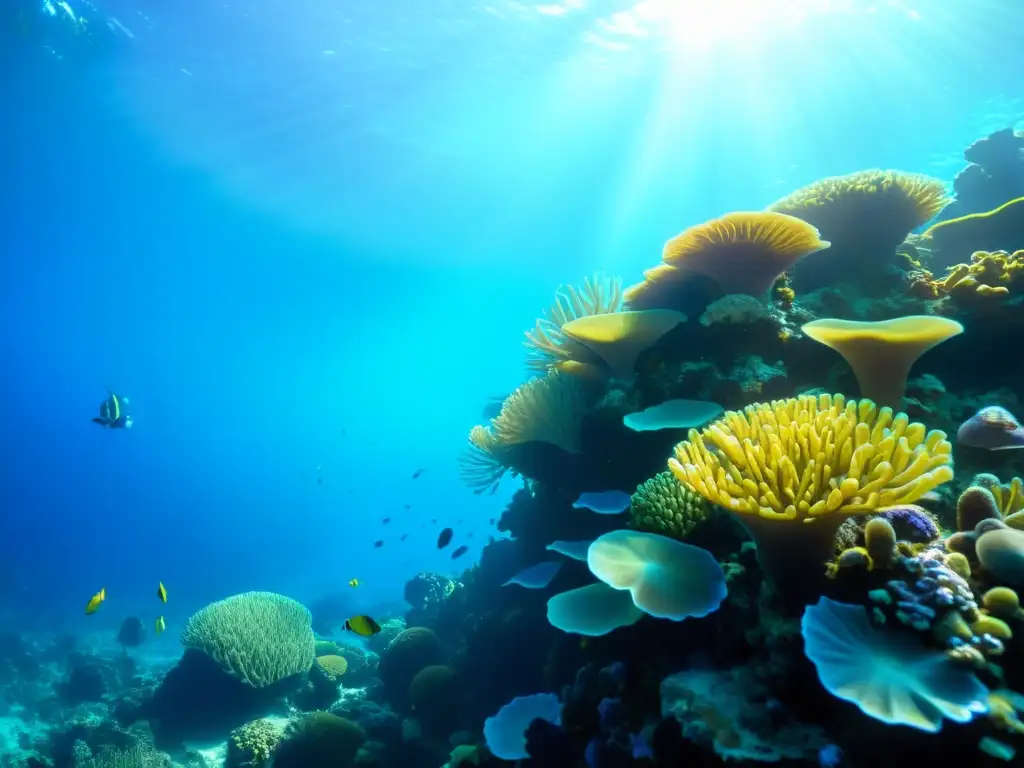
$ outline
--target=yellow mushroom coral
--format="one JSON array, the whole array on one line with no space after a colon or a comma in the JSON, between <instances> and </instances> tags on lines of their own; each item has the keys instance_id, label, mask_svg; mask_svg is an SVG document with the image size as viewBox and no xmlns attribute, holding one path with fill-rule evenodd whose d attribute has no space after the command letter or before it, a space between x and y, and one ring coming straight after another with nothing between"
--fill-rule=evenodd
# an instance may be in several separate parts
<instances>
[{"instance_id":1,"label":"yellow mushroom coral","mask_svg":"<svg viewBox=\"0 0 1024 768\"><path fill-rule=\"evenodd\" d=\"M688 229L665 244L661 265L645 272L645 281L626 290L626 301L634 308L665 306L666 285L675 288L692 276L699 275L715 281L726 294L747 294L760 298L769 291L779 275L805 256L828 247L829 243L822 240L813 226L798 218L775 212L735 212Z\"/></svg>"},{"instance_id":2,"label":"yellow mushroom coral","mask_svg":"<svg viewBox=\"0 0 1024 768\"><path fill-rule=\"evenodd\" d=\"M944 317L923 315L903 317L885 321L870 322L830 319L822 319L805 324L801 329L807 336L834 349L845 358L857 378L861 396L873 400L881 405L896 408L900 406L910 369L916 360L929 349L964 330L960 323Z\"/></svg>"},{"instance_id":3,"label":"yellow mushroom coral","mask_svg":"<svg viewBox=\"0 0 1024 768\"><path fill-rule=\"evenodd\" d=\"M591 351L565 334L562 329L568 323L579 318L620 311L623 303L623 291L621 278L608 278L599 274L585 279L583 287L561 286L556 293L555 300L531 330L526 332L527 366L533 370L542 371L555 367L565 372L585 375L591 372L589 366L598 361Z\"/></svg>"},{"instance_id":4,"label":"yellow mushroom coral","mask_svg":"<svg viewBox=\"0 0 1024 768\"><path fill-rule=\"evenodd\" d=\"M776 583L792 587L797 581L820 577L833 554L835 533L846 516L873 512L885 507L910 503L953 477L951 447L943 431L927 431L925 427L868 400L847 400L841 395L808 396L748 406L742 412L732 411L701 431L691 430L687 440L677 445L669 467L678 480L708 500L721 506L747 527L755 542L762 567Z\"/></svg>"},{"instance_id":5,"label":"yellow mushroom coral","mask_svg":"<svg viewBox=\"0 0 1024 768\"><path fill-rule=\"evenodd\" d=\"M628 311L585 316L569 322L562 327L563 334L586 346L600 357L609 367L615 376L626 378L634 376L636 361L640 353L652 346L664 335L687 318L680 313L670 310L658 309L643 311Z\"/></svg>"}]
</instances>

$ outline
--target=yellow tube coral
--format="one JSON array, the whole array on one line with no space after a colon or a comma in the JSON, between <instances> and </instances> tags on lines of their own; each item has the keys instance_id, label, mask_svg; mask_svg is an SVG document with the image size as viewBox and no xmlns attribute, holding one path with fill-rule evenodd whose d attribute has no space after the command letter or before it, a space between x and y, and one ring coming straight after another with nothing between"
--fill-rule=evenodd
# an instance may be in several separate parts
<instances>
[{"instance_id":1,"label":"yellow tube coral","mask_svg":"<svg viewBox=\"0 0 1024 768\"><path fill-rule=\"evenodd\" d=\"M778 582L791 572L806 573L808 564L822 574L824 565L833 555L835 533L845 517L912 502L953 477L951 446L944 431L931 431L888 408L878 408L871 400L847 400L841 395L820 395L750 405L741 412L731 411L701 431L690 430L687 441L678 444L668 466L679 481L713 503L721 505L746 526L757 544L760 561L768 574Z\"/></svg>"}]
</instances>

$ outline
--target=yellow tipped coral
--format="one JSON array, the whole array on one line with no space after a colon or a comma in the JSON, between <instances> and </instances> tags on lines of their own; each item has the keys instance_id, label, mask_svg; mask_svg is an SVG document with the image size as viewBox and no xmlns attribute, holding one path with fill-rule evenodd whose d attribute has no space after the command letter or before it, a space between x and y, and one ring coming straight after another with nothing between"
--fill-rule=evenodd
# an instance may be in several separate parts
<instances>
[{"instance_id":1,"label":"yellow tipped coral","mask_svg":"<svg viewBox=\"0 0 1024 768\"><path fill-rule=\"evenodd\" d=\"M682 540L709 515L709 505L704 498L675 480L671 472L664 471L640 485L631 497L630 514L630 526L643 531L667 535Z\"/></svg>"},{"instance_id":2,"label":"yellow tipped coral","mask_svg":"<svg viewBox=\"0 0 1024 768\"><path fill-rule=\"evenodd\" d=\"M569 337L562 330L565 325L577 319L620 311L623 304L623 291L621 278L608 278L599 274L586 278L583 287L561 286L556 293L555 299L542 318L538 319L534 328L526 332L527 367L542 372L552 367L574 374L589 373L588 365L598 361L595 355L583 345Z\"/></svg>"},{"instance_id":3,"label":"yellow tipped coral","mask_svg":"<svg viewBox=\"0 0 1024 768\"><path fill-rule=\"evenodd\" d=\"M532 442L547 442L569 453L581 453L580 431L587 404L586 390L580 378L552 369L546 376L532 379L523 384L504 401L498 415L488 427L476 426L470 431L468 448L460 457L460 472L463 482L479 493L494 488L506 471L518 474L513 465L512 447Z\"/></svg>"},{"instance_id":4,"label":"yellow tipped coral","mask_svg":"<svg viewBox=\"0 0 1024 768\"><path fill-rule=\"evenodd\" d=\"M1010 201L988 212L971 214L937 223L923 233L922 242L931 250L938 262L947 264L965 258L969 254L980 249L992 250L1017 248L1021 245L1020 234L1024 225L1024 196Z\"/></svg>"},{"instance_id":5,"label":"yellow tipped coral","mask_svg":"<svg viewBox=\"0 0 1024 768\"><path fill-rule=\"evenodd\" d=\"M742 412L730 411L700 432L691 429L687 440L677 445L669 467L678 480L711 502L722 506L746 526L756 542L763 568L776 579L792 570L803 570L796 561L822 567L833 556L835 533L846 516L872 512L885 507L912 502L953 477L951 447L943 431L927 431L925 427L868 400L848 401L841 395L781 400L747 406Z\"/></svg>"},{"instance_id":6,"label":"yellow tipped coral","mask_svg":"<svg viewBox=\"0 0 1024 768\"><path fill-rule=\"evenodd\" d=\"M641 352L652 346L664 335L687 319L681 313L671 310L655 309L644 311L626 311L581 317L564 325L562 330L565 335L585 346L600 357L609 367L614 375L623 378L634 376L636 361Z\"/></svg>"},{"instance_id":7,"label":"yellow tipped coral","mask_svg":"<svg viewBox=\"0 0 1024 768\"><path fill-rule=\"evenodd\" d=\"M693 275L704 276L716 282L726 294L747 294L760 298L770 290L778 277L805 256L828 247L829 243L821 239L816 229L801 219L775 212L735 212L688 229L666 243L663 250L662 265L646 272L644 282L628 288L625 295L630 307L649 308L666 305L664 295Z\"/></svg>"},{"instance_id":8,"label":"yellow tipped coral","mask_svg":"<svg viewBox=\"0 0 1024 768\"><path fill-rule=\"evenodd\" d=\"M963 332L963 326L956 321L936 316L923 315L901 317L886 321L866 322L835 319L822 319L805 324L801 329L808 337L834 349L845 358L855 374L863 397L873 400L881 405L898 408L901 404L908 375L912 366L921 355L944 340Z\"/></svg>"},{"instance_id":9,"label":"yellow tipped coral","mask_svg":"<svg viewBox=\"0 0 1024 768\"><path fill-rule=\"evenodd\" d=\"M837 240L870 228L881 228L900 234L892 245L897 246L910 232L931 219L943 209L950 200L943 181L923 175L891 170L870 169L846 175L821 179L775 202L768 209L797 217L817 227L826 238Z\"/></svg>"}]
</instances>

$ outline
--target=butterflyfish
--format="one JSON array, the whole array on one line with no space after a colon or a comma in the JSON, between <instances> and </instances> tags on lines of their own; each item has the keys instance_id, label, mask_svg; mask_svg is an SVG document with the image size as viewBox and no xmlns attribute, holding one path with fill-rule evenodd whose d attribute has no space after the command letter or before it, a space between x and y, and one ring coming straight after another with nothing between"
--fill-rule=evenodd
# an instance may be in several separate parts
<instances>
[{"instance_id":1,"label":"butterflyfish","mask_svg":"<svg viewBox=\"0 0 1024 768\"><path fill-rule=\"evenodd\" d=\"M90 598L85 609L86 615L91 615L97 611L102 603L105 601L105 588L101 588L101 590Z\"/></svg>"},{"instance_id":2,"label":"butterflyfish","mask_svg":"<svg viewBox=\"0 0 1024 768\"><path fill-rule=\"evenodd\" d=\"M349 619L345 622L344 629L365 637L373 636L381 632L381 627L374 619L366 615L358 615Z\"/></svg>"},{"instance_id":3,"label":"butterflyfish","mask_svg":"<svg viewBox=\"0 0 1024 768\"><path fill-rule=\"evenodd\" d=\"M156 619L155 626L155 633L158 635L164 631L166 627L164 617L161 616Z\"/></svg>"},{"instance_id":4,"label":"butterflyfish","mask_svg":"<svg viewBox=\"0 0 1024 768\"><path fill-rule=\"evenodd\" d=\"M354 588L359 586L360 584L359 580L357 578L353 578L348 581L348 586Z\"/></svg>"},{"instance_id":5,"label":"butterflyfish","mask_svg":"<svg viewBox=\"0 0 1024 768\"><path fill-rule=\"evenodd\" d=\"M159 599L162 603L167 603L167 593L165 588L161 581L158 584L157 595Z\"/></svg>"}]
</instances>

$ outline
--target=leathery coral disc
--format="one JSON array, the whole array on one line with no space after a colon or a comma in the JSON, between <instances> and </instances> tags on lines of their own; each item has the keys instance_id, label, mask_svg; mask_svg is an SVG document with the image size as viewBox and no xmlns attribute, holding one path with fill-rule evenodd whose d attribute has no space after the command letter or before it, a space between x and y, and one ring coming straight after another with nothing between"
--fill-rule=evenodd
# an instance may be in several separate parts
<instances>
[{"instance_id":1,"label":"leathery coral disc","mask_svg":"<svg viewBox=\"0 0 1024 768\"><path fill-rule=\"evenodd\" d=\"M927 431L925 427L868 400L848 401L841 395L806 396L749 406L741 412L731 411L701 431L691 430L687 440L678 444L669 465L676 478L708 500L738 514L770 520L810 520L826 515L862 513L913 501L953 477L950 443L943 431Z\"/></svg>"}]
</instances>

